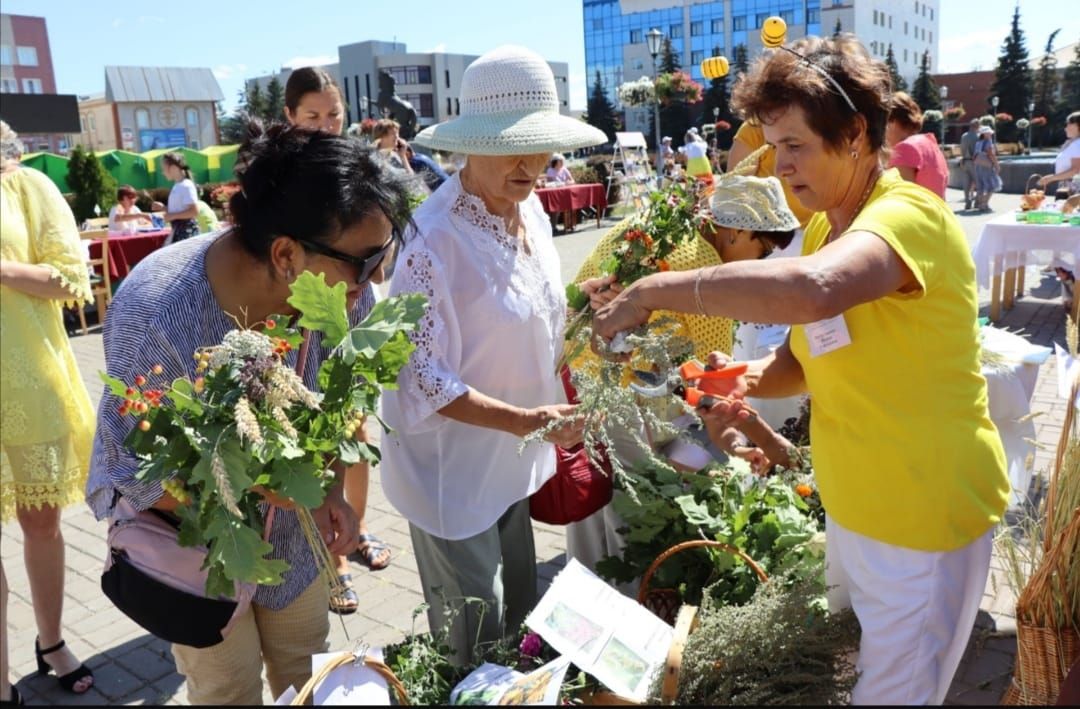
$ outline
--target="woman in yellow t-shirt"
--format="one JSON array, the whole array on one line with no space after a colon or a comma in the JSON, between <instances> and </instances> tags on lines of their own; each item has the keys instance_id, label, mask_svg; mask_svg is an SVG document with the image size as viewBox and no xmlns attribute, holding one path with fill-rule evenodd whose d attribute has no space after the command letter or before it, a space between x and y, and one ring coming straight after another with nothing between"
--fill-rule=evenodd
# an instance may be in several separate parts
<instances>
[{"instance_id":1,"label":"woman in yellow t-shirt","mask_svg":"<svg viewBox=\"0 0 1080 709\"><path fill-rule=\"evenodd\" d=\"M73 215L56 186L40 172L18 167L19 142L13 130L0 120L0 314L3 323L0 341L0 522L16 516L21 528L38 634L35 648L39 670L54 671L63 689L81 694L93 686L93 673L75 657L62 640L61 614L64 591L64 541L60 526L61 508L83 500L94 426L94 412L63 325L61 302L81 304L91 298L88 273ZM17 696L6 675L0 678L4 700Z\"/></svg>"},{"instance_id":2,"label":"woman in yellow t-shirt","mask_svg":"<svg viewBox=\"0 0 1080 709\"><path fill-rule=\"evenodd\" d=\"M784 202L780 182L775 177L761 178L730 173L716 178L709 208L710 214L691 239L679 245L667 258L672 270L691 270L737 261L763 259L775 249L782 249L790 243L798 223ZM624 544L618 529L624 526L610 504L590 517L567 526L567 555L592 568L606 556L618 556ZM681 333L692 342L695 357L703 361L713 352L731 353L733 325L731 320L683 313L657 311L653 318L670 317L679 322ZM591 296L591 304L595 309L610 301L622 289L611 276L603 277L601 264L608 259L629 225L628 219L608 231L585 261L574 280ZM640 454L629 433L613 432L614 452L625 466L632 467ZM732 429L716 444L728 455L739 455L757 461L763 457L760 451L737 444L743 439ZM704 467L708 459L707 453L684 445L679 451L665 450L674 463L693 469ZM587 369L597 357L589 350L569 365L576 370ZM618 588L632 596L636 589L631 583ZM670 441L653 440L659 448ZM603 285L611 285L610 290L598 292ZM682 412L673 408L668 414L677 415Z\"/></svg>"},{"instance_id":3,"label":"woman in yellow t-shirt","mask_svg":"<svg viewBox=\"0 0 1080 709\"><path fill-rule=\"evenodd\" d=\"M776 170L804 206L818 212L806 226L802 257L727 265L686 273L663 273L638 281L595 314L595 331L606 338L646 320L654 309L671 309L766 323L796 322L787 342L768 358L755 361L732 393L774 398L808 391L814 399L810 446L827 521L826 577L831 607L852 606L862 629L854 704L941 704L967 643L988 575L993 527L1001 520L1010 492L1001 440L987 412L987 384L980 372L974 268L962 228L945 203L880 165L891 91L888 69L851 36L835 39L806 38L761 58L735 89L733 103L745 115L762 123L766 140L776 147ZM717 405L714 415L738 413L738 401Z\"/></svg>"}]
</instances>

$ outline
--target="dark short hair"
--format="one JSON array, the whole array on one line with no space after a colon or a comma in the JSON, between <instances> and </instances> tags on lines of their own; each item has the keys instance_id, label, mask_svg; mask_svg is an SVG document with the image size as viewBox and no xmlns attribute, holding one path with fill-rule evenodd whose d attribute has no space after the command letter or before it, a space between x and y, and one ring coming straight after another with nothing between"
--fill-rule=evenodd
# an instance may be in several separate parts
<instances>
[{"instance_id":1,"label":"dark short hair","mask_svg":"<svg viewBox=\"0 0 1080 709\"><path fill-rule=\"evenodd\" d=\"M316 67L302 67L292 71L286 83L284 101L291 114L295 113L302 99L306 94L314 92L318 93L333 88L341 101L342 96L339 88L331 75L323 69Z\"/></svg>"},{"instance_id":2,"label":"dark short hair","mask_svg":"<svg viewBox=\"0 0 1080 709\"><path fill-rule=\"evenodd\" d=\"M794 237L795 230L788 230L786 231L753 231L753 238L760 240L769 242L777 249L785 249L790 245Z\"/></svg>"},{"instance_id":3,"label":"dark short hair","mask_svg":"<svg viewBox=\"0 0 1080 709\"><path fill-rule=\"evenodd\" d=\"M135 189L131 186L126 184L118 187L117 192L117 198L118 200L122 199L126 197L137 197L138 195Z\"/></svg>"},{"instance_id":4,"label":"dark short hair","mask_svg":"<svg viewBox=\"0 0 1080 709\"><path fill-rule=\"evenodd\" d=\"M1066 123L1074 124L1080 127L1080 111L1075 111L1067 115Z\"/></svg>"},{"instance_id":5,"label":"dark short hair","mask_svg":"<svg viewBox=\"0 0 1080 709\"><path fill-rule=\"evenodd\" d=\"M375 213L381 213L388 219L396 235L401 236L411 224L409 201L415 179L407 173L389 167L358 139L310 130L278 122L267 127L253 120L247 127L247 137L239 150L236 170L241 189L232 195L229 204L235 228L245 249L258 260L267 261L273 241L283 234L297 239L329 244L340 238L342 232Z\"/></svg>"},{"instance_id":6,"label":"dark short hair","mask_svg":"<svg viewBox=\"0 0 1080 709\"><path fill-rule=\"evenodd\" d=\"M803 109L809 128L836 152L842 150L845 142L857 134L861 117L865 121L868 140L872 149L877 152L883 146L892 85L888 68L883 62L873 59L864 46L850 34L831 39L808 37L795 41L788 47L804 56L805 60L786 51L778 50L764 53L754 64L751 70L740 76L733 91L732 104L746 118L766 125L793 104ZM843 88L858 111L853 111L829 81L811 66L808 62L826 72Z\"/></svg>"}]
</instances>

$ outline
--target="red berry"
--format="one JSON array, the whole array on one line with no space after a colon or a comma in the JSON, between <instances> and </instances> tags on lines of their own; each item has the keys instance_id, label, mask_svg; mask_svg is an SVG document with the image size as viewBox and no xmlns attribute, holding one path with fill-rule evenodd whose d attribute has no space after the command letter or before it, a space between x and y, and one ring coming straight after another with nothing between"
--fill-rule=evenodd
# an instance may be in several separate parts
<instances>
[{"instance_id":1,"label":"red berry","mask_svg":"<svg viewBox=\"0 0 1080 709\"><path fill-rule=\"evenodd\" d=\"M150 422L147 420L143 420L138 423L140 431L146 432L150 430L151 426Z\"/></svg>"},{"instance_id":2,"label":"red berry","mask_svg":"<svg viewBox=\"0 0 1080 709\"><path fill-rule=\"evenodd\" d=\"M137 391L133 388L130 387L126 389L125 394L126 397L131 397L135 395Z\"/></svg>"},{"instance_id":3,"label":"red berry","mask_svg":"<svg viewBox=\"0 0 1080 709\"><path fill-rule=\"evenodd\" d=\"M118 407L118 413L122 416L127 416L129 409L127 402L126 402Z\"/></svg>"},{"instance_id":4,"label":"red berry","mask_svg":"<svg viewBox=\"0 0 1080 709\"><path fill-rule=\"evenodd\" d=\"M151 372L156 375L160 375L164 372L164 368L161 364L157 364L152 367Z\"/></svg>"},{"instance_id":5,"label":"red berry","mask_svg":"<svg viewBox=\"0 0 1080 709\"><path fill-rule=\"evenodd\" d=\"M134 379L136 386L141 387L145 385L147 381L143 375L137 375Z\"/></svg>"}]
</instances>

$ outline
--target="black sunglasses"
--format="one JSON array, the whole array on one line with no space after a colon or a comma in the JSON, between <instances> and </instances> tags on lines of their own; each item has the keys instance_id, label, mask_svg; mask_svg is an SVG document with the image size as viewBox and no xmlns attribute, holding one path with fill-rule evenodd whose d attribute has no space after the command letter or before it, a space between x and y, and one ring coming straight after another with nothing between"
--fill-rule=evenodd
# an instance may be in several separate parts
<instances>
[{"instance_id":1,"label":"black sunglasses","mask_svg":"<svg viewBox=\"0 0 1080 709\"><path fill-rule=\"evenodd\" d=\"M338 260L345 262L357 267L359 271L356 282L361 285L367 282L382 262L389 251L399 239L399 235L395 232L387 242L371 255L363 257L358 257L350 255L319 243L303 239L294 239L307 250Z\"/></svg>"}]
</instances>

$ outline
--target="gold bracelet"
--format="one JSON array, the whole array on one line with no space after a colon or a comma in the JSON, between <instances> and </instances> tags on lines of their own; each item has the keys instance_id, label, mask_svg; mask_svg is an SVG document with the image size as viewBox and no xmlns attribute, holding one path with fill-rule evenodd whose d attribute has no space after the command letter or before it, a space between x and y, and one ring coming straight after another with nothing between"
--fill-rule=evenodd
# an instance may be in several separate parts
<instances>
[{"instance_id":1,"label":"gold bracelet","mask_svg":"<svg viewBox=\"0 0 1080 709\"><path fill-rule=\"evenodd\" d=\"M694 295L695 303L699 313L703 316L707 316L708 315L706 311L702 300L700 291L701 281L704 270L703 268L699 268L695 279L694 290Z\"/></svg>"}]
</instances>

